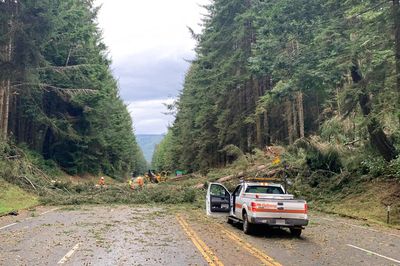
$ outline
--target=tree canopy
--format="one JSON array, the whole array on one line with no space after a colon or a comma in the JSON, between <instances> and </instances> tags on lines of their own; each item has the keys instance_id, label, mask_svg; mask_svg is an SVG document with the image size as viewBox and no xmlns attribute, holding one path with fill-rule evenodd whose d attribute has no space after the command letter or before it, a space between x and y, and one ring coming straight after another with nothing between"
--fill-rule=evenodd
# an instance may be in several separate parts
<instances>
[{"instance_id":1,"label":"tree canopy","mask_svg":"<svg viewBox=\"0 0 400 266\"><path fill-rule=\"evenodd\" d=\"M102 37L96 21L98 9L91 0L45 0L41 1L25 0L2 0L0 6L0 115L2 138L20 144L24 143L43 155L45 159L54 160L66 171L71 174L92 173L96 174L101 172L113 176L120 176L132 172L143 172L146 164L142 153L136 142L131 119L126 107L119 96L117 83L112 75L106 47L102 41Z\"/></svg>"},{"instance_id":2,"label":"tree canopy","mask_svg":"<svg viewBox=\"0 0 400 266\"><path fill-rule=\"evenodd\" d=\"M350 142L360 151L391 161L398 155L400 110L400 68L399 0L387 1L369 0L365 1L309 0L290 1L284 0L214 0L207 8L207 14L203 20L204 31L195 36L197 40L196 57L186 75L184 86L176 106L177 112L176 119L167 136L155 156L159 167L171 170L179 168L194 171L225 164L228 159L223 147L234 144L244 152L251 152L255 148L263 148L267 145L289 145L302 138L318 135L325 141L345 146ZM167 149L172 155L164 155Z\"/></svg>"}]
</instances>

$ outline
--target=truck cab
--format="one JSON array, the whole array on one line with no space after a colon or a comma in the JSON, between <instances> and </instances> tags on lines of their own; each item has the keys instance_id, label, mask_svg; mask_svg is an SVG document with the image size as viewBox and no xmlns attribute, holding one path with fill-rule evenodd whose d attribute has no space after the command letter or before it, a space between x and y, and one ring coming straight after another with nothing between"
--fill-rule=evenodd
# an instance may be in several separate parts
<instances>
[{"instance_id":1,"label":"truck cab","mask_svg":"<svg viewBox=\"0 0 400 266\"><path fill-rule=\"evenodd\" d=\"M255 230L255 224L262 224L274 227L284 227L289 228L292 234L299 237L304 226L308 225L307 204L304 200L294 199L294 196L286 193L285 187L278 183L246 181L242 181L236 187L232 193L220 183L210 183L208 189L206 203L208 215L225 214L229 223L238 222L243 223L243 228L245 233L250 233Z\"/></svg>"}]
</instances>

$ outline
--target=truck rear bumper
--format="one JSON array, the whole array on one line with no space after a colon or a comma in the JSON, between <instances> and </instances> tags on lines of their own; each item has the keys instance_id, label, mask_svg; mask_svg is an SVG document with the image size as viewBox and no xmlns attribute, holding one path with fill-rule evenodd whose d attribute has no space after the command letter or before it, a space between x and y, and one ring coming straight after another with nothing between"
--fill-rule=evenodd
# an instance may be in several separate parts
<instances>
[{"instance_id":1,"label":"truck rear bumper","mask_svg":"<svg viewBox=\"0 0 400 266\"><path fill-rule=\"evenodd\" d=\"M307 226L309 221L305 219L294 219L286 218L288 219L269 218L251 217L250 219L251 223L258 224L263 224L273 226L288 227L301 226Z\"/></svg>"}]
</instances>

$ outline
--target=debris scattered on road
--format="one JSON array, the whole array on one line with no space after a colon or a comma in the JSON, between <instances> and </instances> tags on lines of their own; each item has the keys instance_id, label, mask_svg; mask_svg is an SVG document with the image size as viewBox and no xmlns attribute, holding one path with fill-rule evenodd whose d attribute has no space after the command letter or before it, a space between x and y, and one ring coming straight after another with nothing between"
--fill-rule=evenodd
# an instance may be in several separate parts
<instances>
[{"instance_id":1,"label":"debris scattered on road","mask_svg":"<svg viewBox=\"0 0 400 266\"><path fill-rule=\"evenodd\" d=\"M19 215L18 211L12 211L10 212L6 215L14 216L18 216Z\"/></svg>"}]
</instances>

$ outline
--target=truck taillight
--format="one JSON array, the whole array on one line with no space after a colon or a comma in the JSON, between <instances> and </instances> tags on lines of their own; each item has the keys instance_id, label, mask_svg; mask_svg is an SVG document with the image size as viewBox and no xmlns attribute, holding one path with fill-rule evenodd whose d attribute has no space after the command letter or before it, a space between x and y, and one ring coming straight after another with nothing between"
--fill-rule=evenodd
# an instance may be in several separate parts
<instances>
[{"instance_id":1,"label":"truck taillight","mask_svg":"<svg viewBox=\"0 0 400 266\"><path fill-rule=\"evenodd\" d=\"M306 202L304 205L305 214L309 213L308 212L308 205Z\"/></svg>"},{"instance_id":2,"label":"truck taillight","mask_svg":"<svg viewBox=\"0 0 400 266\"><path fill-rule=\"evenodd\" d=\"M251 211L256 211L257 203L255 202L251 202Z\"/></svg>"}]
</instances>

